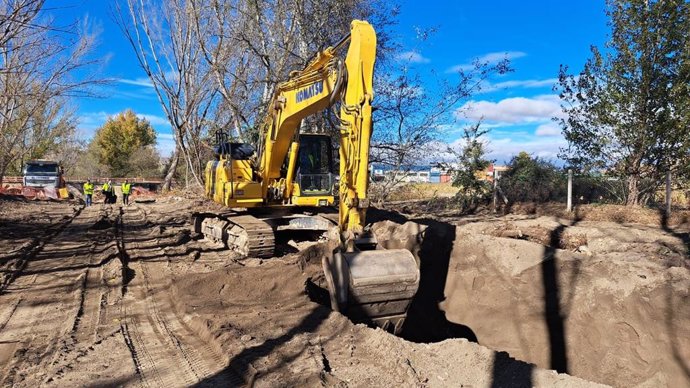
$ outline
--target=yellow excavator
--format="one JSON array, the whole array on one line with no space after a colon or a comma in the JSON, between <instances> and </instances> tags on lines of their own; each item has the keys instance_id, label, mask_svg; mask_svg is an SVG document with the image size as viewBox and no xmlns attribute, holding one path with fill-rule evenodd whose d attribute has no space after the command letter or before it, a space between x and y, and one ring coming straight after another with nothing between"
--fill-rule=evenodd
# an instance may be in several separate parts
<instances>
[{"instance_id":1,"label":"yellow excavator","mask_svg":"<svg viewBox=\"0 0 690 388\"><path fill-rule=\"evenodd\" d=\"M216 159L207 163L205 174L205 196L229 209L223 214L209 213L195 214L195 231L208 239L250 257L270 257L274 255L275 232L289 230L330 230L335 224L327 218L313 214L335 204L334 187L339 191L339 212L337 223L341 237L338 250L322 259L323 269L330 292L332 308L358 320L367 320L393 332L400 332L407 310L419 284L419 269L412 252L402 249L383 249L372 235L365 231L365 215L370 202L367 195L370 139L372 131L373 74L376 51L376 36L373 28L368 22L355 20L348 35L335 45L317 53L304 69L291 74L288 81L278 84L261 128L261 139L257 152L248 144L228 142L228 136L220 131L216 135ZM308 116L339 105L336 115L340 134L339 155L339 182L332 173L333 164L333 149L330 135L299 134L300 123ZM298 209L311 208L309 214L302 214ZM338 55L350 42L344 57Z\"/></svg>"}]
</instances>

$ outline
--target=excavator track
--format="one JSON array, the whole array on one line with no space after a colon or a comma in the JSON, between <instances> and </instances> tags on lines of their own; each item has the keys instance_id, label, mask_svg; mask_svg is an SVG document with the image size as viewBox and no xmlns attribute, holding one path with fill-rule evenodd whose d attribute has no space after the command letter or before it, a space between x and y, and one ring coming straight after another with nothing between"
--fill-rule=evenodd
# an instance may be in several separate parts
<instances>
[{"instance_id":1,"label":"excavator track","mask_svg":"<svg viewBox=\"0 0 690 388\"><path fill-rule=\"evenodd\" d=\"M229 218L229 222L233 225L227 230L228 236L227 245L232 248L249 257L268 258L273 256L275 251L275 240L273 228L266 222L250 215L243 215Z\"/></svg>"},{"instance_id":2,"label":"excavator track","mask_svg":"<svg viewBox=\"0 0 690 388\"><path fill-rule=\"evenodd\" d=\"M275 246L275 241L274 232L272 226L266 222L250 215L222 215L205 213L194 215L195 232L200 233L207 239L216 243L221 244L245 257L268 258L274 256Z\"/></svg>"}]
</instances>

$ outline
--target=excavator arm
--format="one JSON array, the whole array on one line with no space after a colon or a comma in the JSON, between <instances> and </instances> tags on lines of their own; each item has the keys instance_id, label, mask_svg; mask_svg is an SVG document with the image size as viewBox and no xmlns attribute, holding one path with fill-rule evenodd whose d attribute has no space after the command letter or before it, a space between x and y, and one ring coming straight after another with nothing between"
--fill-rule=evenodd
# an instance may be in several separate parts
<instances>
[{"instance_id":1,"label":"excavator arm","mask_svg":"<svg viewBox=\"0 0 690 388\"><path fill-rule=\"evenodd\" d=\"M368 22L354 20L351 27L351 33L334 46L318 53L312 61L300 72L293 75L289 81L279 84L269 107L269 111L263 127L264 140L259 173L262 179L262 187L264 198L287 200L290 196L299 142L294 138L302 120L308 116L340 103L340 149L340 199L339 224L342 231L351 231L355 236L362 233L367 204L369 144L372 130L373 75L376 52L376 33ZM344 62L336 54L348 42L350 43ZM287 177L281 179L281 168L287 156L289 160Z\"/></svg>"},{"instance_id":2,"label":"excavator arm","mask_svg":"<svg viewBox=\"0 0 690 388\"><path fill-rule=\"evenodd\" d=\"M281 179L281 168L289 152L290 163L294 164L296 156L296 149L291 149L291 144L297 148L295 135L303 119L327 108L333 104L333 99L341 87L338 82L342 74L338 69L338 60L334 54L335 48L329 48L321 52L308 64L306 68L297 74L293 75L289 81L279 84L269 106L269 110L262 128L263 140L259 173L262 180L262 188L265 199L278 196L288 198L290 193L282 191L274 193L268 192L272 188L278 188L278 182L290 182L290 179Z\"/></svg>"}]
</instances>

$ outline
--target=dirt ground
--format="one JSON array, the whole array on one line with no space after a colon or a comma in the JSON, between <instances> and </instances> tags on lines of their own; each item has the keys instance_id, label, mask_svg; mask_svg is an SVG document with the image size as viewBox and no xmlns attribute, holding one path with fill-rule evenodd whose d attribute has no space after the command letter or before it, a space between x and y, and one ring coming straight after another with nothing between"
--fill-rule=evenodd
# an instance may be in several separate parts
<instances>
[{"instance_id":1,"label":"dirt ground","mask_svg":"<svg viewBox=\"0 0 690 388\"><path fill-rule=\"evenodd\" d=\"M432 219L376 210L369 214L380 242L389 247L406 246L419 258L423 280L400 338L362 324L355 324L326 308L319 264L328 242L310 242L288 236L280 239L279 257L265 260L239 258L192 236L189 213L214 207L202 201L171 196L127 206L100 204L86 209L75 203L0 201L0 386L273 386L586 387L598 385L584 380L617 386L689 386L690 334L690 278L687 254L687 233L674 229L529 216ZM577 377L557 373L549 369L561 370Z\"/></svg>"}]
</instances>

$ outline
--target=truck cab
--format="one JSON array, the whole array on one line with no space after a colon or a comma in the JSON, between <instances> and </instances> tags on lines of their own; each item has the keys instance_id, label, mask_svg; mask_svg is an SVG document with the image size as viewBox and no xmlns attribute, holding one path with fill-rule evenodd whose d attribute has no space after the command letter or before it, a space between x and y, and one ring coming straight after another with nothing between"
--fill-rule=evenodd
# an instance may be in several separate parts
<instances>
[{"instance_id":1,"label":"truck cab","mask_svg":"<svg viewBox=\"0 0 690 388\"><path fill-rule=\"evenodd\" d=\"M58 188L62 187L63 178L62 173L62 168L59 162L46 160L32 160L25 163L23 170L23 185L30 187L53 187Z\"/></svg>"}]
</instances>

